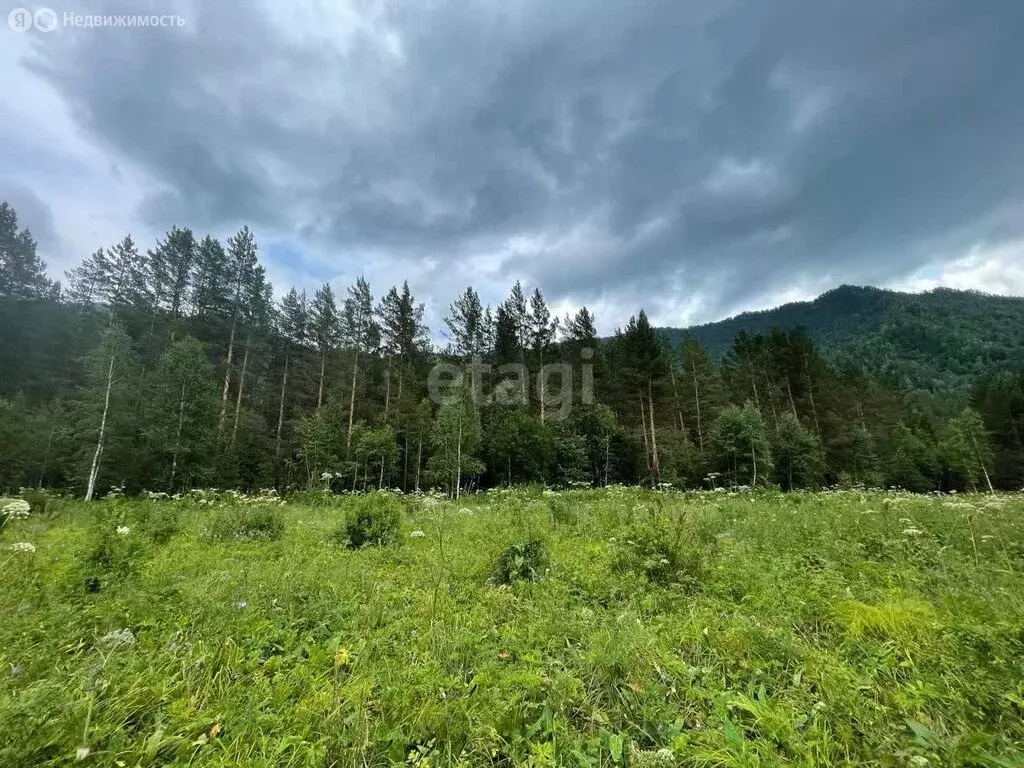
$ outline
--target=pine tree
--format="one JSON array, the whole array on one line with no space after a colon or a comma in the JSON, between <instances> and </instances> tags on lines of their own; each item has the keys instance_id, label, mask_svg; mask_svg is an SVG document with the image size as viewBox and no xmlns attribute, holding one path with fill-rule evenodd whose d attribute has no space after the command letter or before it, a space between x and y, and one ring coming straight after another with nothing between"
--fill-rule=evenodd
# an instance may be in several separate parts
<instances>
[{"instance_id":1,"label":"pine tree","mask_svg":"<svg viewBox=\"0 0 1024 768\"><path fill-rule=\"evenodd\" d=\"M349 414L346 441L346 453L351 450L356 404L356 395L359 376L360 355L370 355L380 347L380 330L376 322L372 295L369 284L364 278L359 277L354 285L349 286L343 307L342 318L342 337L345 344L353 352L353 368L350 393Z\"/></svg>"},{"instance_id":2,"label":"pine tree","mask_svg":"<svg viewBox=\"0 0 1024 768\"><path fill-rule=\"evenodd\" d=\"M8 298L27 299L56 299L60 288L47 278L45 264L37 252L37 244L28 229L18 230L18 221L14 209L6 202L0 202L0 299Z\"/></svg>"},{"instance_id":3,"label":"pine tree","mask_svg":"<svg viewBox=\"0 0 1024 768\"><path fill-rule=\"evenodd\" d=\"M478 295L472 287L467 287L463 293L450 305L449 314L443 318L448 329L450 342L449 353L462 359L469 360L477 356L482 356L486 349L486 339L485 312Z\"/></svg>"},{"instance_id":4,"label":"pine tree","mask_svg":"<svg viewBox=\"0 0 1024 768\"><path fill-rule=\"evenodd\" d=\"M309 312L309 328L311 338L318 352L320 362L317 395L317 408L323 405L327 360L337 348L341 339L341 322L334 294L329 284L325 283L314 293Z\"/></svg>"},{"instance_id":5,"label":"pine tree","mask_svg":"<svg viewBox=\"0 0 1024 768\"><path fill-rule=\"evenodd\" d=\"M191 290L191 303L194 316L201 318L218 317L225 317L229 315L231 302L229 284L228 257L219 241L207 234L198 246Z\"/></svg>"},{"instance_id":6,"label":"pine tree","mask_svg":"<svg viewBox=\"0 0 1024 768\"><path fill-rule=\"evenodd\" d=\"M557 319L553 321L545 299L538 287L531 296L529 313L527 318L530 346L538 372L538 392L540 407L540 421L542 425L545 421L545 408L546 404L545 377L543 371L546 359L551 360L548 356L558 328Z\"/></svg>"},{"instance_id":7,"label":"pine tree","mask_svg":"<svg viewBox=\"0 0 1024 768\"><path fill-rule=\"evenodd\" d=\"M153 290L156 306L169 313L172 321L178 319L183 313L184 307L192 288L193 271L196 264L198 250L192 231L187 228L181 229L174 227L168 232L165 241L158 241L155 249L149 252Z\"/></svg>"},{"instance_id":8,"label":"pine tree","mask_svg":"<svg viewBox=\"0 0 1024 768\"><path fill-rule=\"evenodd\" d=\"M274 312L273 305L272 287L266 279L265 269L258 264L252 271L245 287L245 298L242 310L242 317L247 332L242 365L236 395L236 400L231 443L236 442L247 375L254 336L260 338L270 331Z\"/></svg>"},{"instance_id":9,"label":"pine tree","mask_svg":"<svg viewBox=\"0 0 1024 768\"><path fill-rule=\"evenodd\" d=\"M236 333L239 323L244 321L244 316L246 301L250 295L258 260L256 246L253 236L248 227L244 227L234 236L229 238L226 264L228 307L229 316L231 321L222 390L219 429L223 432L227 411L228 398L232 376Z\"/></svg>"},{"instance_id":10,"label":"pine tree","mask_svg":"<svg viewBox=\"0 0 1024 768\"><path fill-rule=\"evenodd\" d=\"M304 347L310 332L309 314L305 292L300 294L292 287L281 301L280 309L276 316L278 325L278 333L283 347L284 359L275 441L275 456L280 457L289 375L292 358Z\"/></svg>"}]
</instances>

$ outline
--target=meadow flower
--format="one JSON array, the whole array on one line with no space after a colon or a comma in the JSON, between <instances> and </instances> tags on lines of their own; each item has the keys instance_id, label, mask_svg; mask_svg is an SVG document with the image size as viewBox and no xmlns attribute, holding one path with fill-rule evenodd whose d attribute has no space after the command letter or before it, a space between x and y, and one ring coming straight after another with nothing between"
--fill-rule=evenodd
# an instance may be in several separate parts
<instances>
[{"instance_id":1,"label":"meadow flower","mask_svg":"<svg viewBox=\"0 0 1024 768\"><path fill-rule=\"evenodd\" d=\"M237 609L243 609L247 608L248 603L244 600L240 600L235 603Z\"/></svg>"},{"instance_id":2,"label":"meadow flower","mask_svg":"<svg viewBox=\"0 0 1024 768\"><path fill-rule=\"evenodd\" d=\"M31 509L28 502L21 499L5 499L0 501L0 515L10 518L24 518L28 517Z\"/></svg>"},{"instance_id":3,"label":"meadow flower","mask_svg":"<svg viewBox=\"0 0 1024 768\"><path fill-rule=\"evenodd\" d=\"M77 749L75 759L78 763L87 759L90 753L90 748L86 746L81 746Z\"/></svg>"},{"instance_id":4,"label":"meadow flower","mask_svg":"<svg viewBox=\"0 0 1024 768\"><path fill-rule=\"evenodd\" d=\"M136 643L136 638L130 629L124 628L125 629L114 630L108 633L99 639L99 643L104 646L113 648L122 647L133 647Z\"/></svg>"},{"instance_id":5,"label":"meadow flower","mask_svg":"<svg viewBox=\"0 0 1024 768\"><path fill-rule=\"evenodd\" d=\"M116 528L116 532L118 535L125 536L130 534L130 527L121 525Z\"/></svg>"},{"instance_id":6,"label":"meadow flower","mask_svg":"<svg viewBox=\"0 0 1024 768\"><path fill-rule=\"evenodd\" d=\"M920 535L924 532L917 528L911 527L903 530L903 534L913 536Z\"/></svg>"},{"instance_id":7,"label":"meadow flower","mask_svg":"<svg viewBox=\"0 0 1024 768\"><path fill-rule=\"evenodd\" d=\"M18 542L12 544L7 547L11 552L34 553L36 550L36 545L26 542Z\"/></svg>"},{"instance_id":8,"label":"meadow flower","mask_svg":"<svg viewBox=\"0 0 1024 768\"><path fill-rule=\"evenodd\" d=\"M417 538L424 537L426 534L421 530L415 530L410 533L410 537Z\"/></svg>"}]
</instances>

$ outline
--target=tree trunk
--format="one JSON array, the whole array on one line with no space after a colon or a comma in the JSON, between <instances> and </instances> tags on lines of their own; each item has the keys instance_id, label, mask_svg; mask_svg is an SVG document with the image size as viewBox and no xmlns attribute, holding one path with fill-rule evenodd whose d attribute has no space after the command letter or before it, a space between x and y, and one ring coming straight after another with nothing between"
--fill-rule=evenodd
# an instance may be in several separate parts
<instances>
[{"instance_id":1,"label":"tree trunk","mask_svg":"<svg viewBox=\"0 0 1024 768\"><path fill-rule=\"evenodd\" d=\"M811 378L809 366L805 357L804 362L805 373L807 380L808 394L810 403L812 408L812 412L819 443L823 441L819 420L813 393L813 382Z\"/></svg>"},{"instance_id":2,"label":"tree trunk","mask_svg":"<svg viewBox=\"0 0 1024 768\"><path fill-rule=\"evenodd\" d=\"M179 416L172 457L172 463L169 492L174 494L174 487L180 447L181 435L183 430L184 410L186 387L185 381L183 380L179 405Z\"/></svg>"},{"instance_id":3,"label":"tree trunk","mask_svg":"<svg viewBox=\"0 0 1024 768\"><path fill-rule=\"evenodd\" d=\"M419 492L420 488L420 484L422 461L422 450L423 444L422 427L420 428L418 440L418 448L415 483L415 491Z\"/></svg>"},{"instance_id":4,"label":"tree trunk","mask_svg":"<svg viewBox=\"0 0 1024 768\"><path fill-rule=\"evenodd\" d=\"M784 378L786 378L786 382L788 397L791 408L793 415L798 417L798 414L793 395L790 380L788 375Z\"/></svg>"},{"instance_id":5,"label":"tree trunk","mask_svg":"<svg viewBox=\"0 0 1024 768\"><path fill-rule=\"evenodd\" d=\"M647 465L648 474L653 478L653 471L651 462L650 445L648 438L646 417L643 398L640 394L639 403L645 455L645 461Z\"/></svg>"},{"instance_id":6,"label":"tree trunk","mask_svg":"<svg viewBox=\"0 0 1024 768\"><path fill-rule=\"evenodd\" d=\"M51 427L48 438L43 458L41 464L39 477L37 485L37 489L42 489L46 470L48 465L52 444L53 437L57 427Z\"/></svg>"},{"instance_id":7,"label":"tree trunk","mask_svg":"<svg viewBox=\"0 0 1024 768\"><path fill-rule=\"evenodd\" d=\"M404 439L403 464L403 476L402 487L403 493L408 491L408 469L409 447L409 438L408 427L406 427Z\"/></svg>"},{"instance_id":8,"label":"tree trunk","mask_svg":"<svg viewBox=\"0 0 1024 768\"><path fill-rule=\"evenodd\" d=\"M351 448L351 443L354 420L354 412L356 397L356 391L358 371L358 360L359 352L357 348L355 353L350 397L348 427L346 442L346 457L349 453Z\"/></svg>"},{"instance_id":9,"label":"tree trunk","mask_svg":"<svg viewBox=\"0 0 1024 768\"><path fill-rule=\"evenodd\" d=\"M229 343L226 361L225 374L223 384L221 409L219 419L218 432L222 434L226 418L227 404L230 384L233 355L233 350L235 334L235 321L233 318L229 339Z\"/></svg>"},{"instance_id":10,"label":"tree trunk","mask_svg":"<svg viewBox=\"0 0 1024 768\"><path fill-rule=\"evenodd\" d=\"M609 467L610 457L610 436L606 436L605 441L605 463L604 484L605 488L608 484Z\"/></svg>"},{"instance_id":11,"label":"tree trunk","mask_svg":"<svg viewBox=\"0 0 1024 768\"><path fill-rule=\"evenodd\" d=\"M652 466L655 482L660 482L660 462L656 437L655 414L653 400L652 383L650 379L648 381L648 403L650 414L651 446L652 460Z\"/></svg>"},{"instance_id":12,"label":"tree trunk","mask_svg":"<svg viewBox=\"0 0 1024 768\"><path fill-rule=\"evenodd\" d=\"M283 421L285 406L285 399L289 368L289 356L286 354L285 364L283 374L281 392L279 402L279 411L276 431L275 452L276 457L280 456L282 437Z\"/></svg>"},{"instance_id":13,"label":"tree trunk","mask_svg":"<svg viewBox=\"0 0 1024 768\"><path fill-rule=\"evenodd\" d=\"M543 425L545 421L545 381L543 355L542 351L538 354L539 360L539 368L538 372L539 384L540 412L540 421Z\"/></svg>"},{"instance_id":14,"label":"tree trunk","mask_svg":"<svg viewBox=\"0 0 1024 768\"><path fill-rule=\"evenodd\" d=\"M977 458L979 462L979 465L982 470L990 493L994 494L995 492L981 454L980 449L974 434L973 430L971 430L971 440L976 453Z\"/></svg>"},{"instance_id":15,"label":"tree trunk","mask_svg":"<svg viewBox=\"0 0 1024 768\"><path fill-rule=\"evenodd\" d=\"M96 480L98 475L100 460L103 449L105 433L105 429L109 408L115 360L115 354L112 353L108 370L108 376L103 409L95 453L92 461L85 498L86 501L91 501L94 494Z\"/></svg>"},{"instance_id":16,"label":"tree trunk","mask_svg":"<svg viewBox=\"0 0 1024 768\"><path fill-rule=\"evenodd\" d=\"M703 430L701 416L700 399L698 382L695 361L691 362L693 378L695 401L698 438L698 446L702 454L704 449L703 442Z\"/></svg>"},{"instance_id":17,"label":"tree trunk","mask_svg":"<svg viewBox=\"0 0 1024 768\"><path fill-rule=\"evenodd\" d=\"M455 497L457 501L460 497L461 481L461 453L462 431L462 416L460 412L457 448L457 468L455 492Z\"/></svg>"},{"instance_id":18,"label":"tree trunk","mask_svg":"<svg viewBox=\"0 0 1024 768\"><path fill-rule=\"evenodd\" d=\"M383 422L386 426L388 422L389 409L390 403L391 381L392 355L389 355L388 358L385 399L384 407Z\"/></svg>"},{"instance_id":19,"label":"tree trunk","mask_svg":"<svg viewBox=\"0 0 1024 768\"><path fill-rule=\"evenodd\" d=\"M752 461L753 473L751 487L756 487L757 479L757 471L756 452L754 447L752 444L751 449Z\"/></svg>"},{"instance_id":20,"label":"tree trunk","mask_svg":"<svg viewBox=\"0 0 1024 768\"><path fill-rule=\"evenodd\" d=\"M761 412L761 408L752 362L748 361L748 368L756 407L760 413Z\"/></svg>"},{"instance_id":21,"label":"tree trunk","mask_svg":"<svg viewBox=\"0 0 1024 768\"><path fill-rule=\"evenodd\" d=\"M317 405L317 409L320 409L322 405L325 373L326 347L321 350L321 364L318 388Z\"/></svg>"},{"instance_id":22,"label":"tree trunk","mask_svg":"<svg viewBox=\"0 0 1024 768\"><path fill-rule=\"evenodd\" d=\"M382 490L383 488L384 471L385 465L385 456L382 452L379 479L378 490Z\"/></svg>"},{"instance_id":23,"label":"tree trunk","mask_svg":"<svg viewBox=\"0 0 1024 768\"><path fill-rule=\"evenodd\" d=\"M233 426L231 438L231 444L234 445L236 438L238 429L246 375L251 343L251 333L247 338L246 343L236 400Z\"/></svg>"},{"instance_id":24,"label":"tree trunk","mask_svg":"<svg viewBox=\"0 0 1024 768\"><path fill-rule=\"evenodd\" d=\"M685 423L680 403L674 372L674 368L671 364L669 367L674 402L679 423L680 431L685 441L687 436L686 433Z\"/></svg>"}]
</instances>

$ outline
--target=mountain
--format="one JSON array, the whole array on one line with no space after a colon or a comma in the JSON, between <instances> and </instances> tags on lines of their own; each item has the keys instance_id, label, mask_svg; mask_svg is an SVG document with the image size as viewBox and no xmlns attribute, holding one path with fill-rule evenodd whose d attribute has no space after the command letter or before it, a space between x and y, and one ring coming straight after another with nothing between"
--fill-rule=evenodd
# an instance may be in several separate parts
<instances>
[{"instance_id":1,"label":"mountain","mask_svg":"<svg viewBox=\"0 0 1024 768\"><path fill-rule=\"evenodd\" d=\"M890 374L909 386L929 390L964 390L981 374L991 369L1024 370L1024 299L940 288L916 294L866 287L843 285L807 302L794 302L766 311L744 313L728 319L684 329L662 327L658 332L675 348L689 329L716 359L730 351L735 336L741 332L759 334L778 328L789 331L802 326L828 360L840 367L852 367Z\"/></svg>"}]
</instances>

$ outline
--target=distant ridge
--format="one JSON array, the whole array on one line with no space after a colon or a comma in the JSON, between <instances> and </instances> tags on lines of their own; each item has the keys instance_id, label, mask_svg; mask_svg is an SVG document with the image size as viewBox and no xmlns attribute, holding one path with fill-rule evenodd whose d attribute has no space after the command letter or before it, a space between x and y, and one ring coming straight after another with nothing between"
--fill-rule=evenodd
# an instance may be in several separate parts
<instances>
[{"instance_id":1,"label":"distant ridge","mask_svg":"<svg viewBox=\"0 0 1024 768\"><path fill-rule=\"evenodd\" d=\"M802 326L826 357L836 365L892 374L909 386L928 390L969 388L976 376L992 368L1011 370L1024 370L1024 298L992 295L979 292L938 288L922 293L907 293L864 286L843 285L808 301L790 303L768 310L743 313L721 321L684 328L662 328L657 331L675 348L689 329L715 358L725 356L738 333L759 334L778 328L788 331Z\"/></svg>"}]
</instances>

